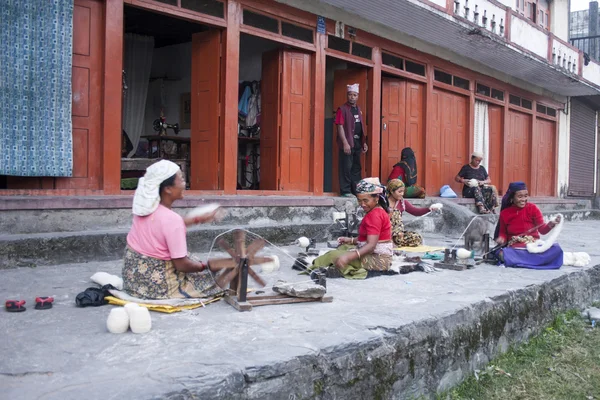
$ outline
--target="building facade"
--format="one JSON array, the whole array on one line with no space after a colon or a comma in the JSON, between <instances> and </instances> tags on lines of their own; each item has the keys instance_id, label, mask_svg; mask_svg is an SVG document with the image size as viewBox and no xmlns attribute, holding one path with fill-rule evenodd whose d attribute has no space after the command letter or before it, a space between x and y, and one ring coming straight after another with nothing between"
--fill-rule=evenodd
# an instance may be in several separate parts
<instances>
[{"instance_id":1,"label":"building facade","mask_svg":"<svg viewBox=\"0 0 600 400\"><path fill-rule=\"evenodd\" d=\"M600 96L600 64L593 60L585 63L583 52L569 44L567 1L475 0L279 0L73 0L72 101L73 176L4 176L0 195L107 195L133 193L123 187L123 179L136 174L158 156L173 158L186 169L192 194L254 194L321 195L337 192L337 157L333 113L345 100L346 84L360 83L359 104L364 112L369 150L363 159L363 175L387 177L404 146L411 146L417 155L420 182L432 196L446 183L461 192L453 178L475 149L483 151L491 179L502 190L513 180L525 180L534 196L568 195L572 120L568 112L579 112L587 122L591 115L570 100L577 96Z\"/></svg>"}]
</instances>

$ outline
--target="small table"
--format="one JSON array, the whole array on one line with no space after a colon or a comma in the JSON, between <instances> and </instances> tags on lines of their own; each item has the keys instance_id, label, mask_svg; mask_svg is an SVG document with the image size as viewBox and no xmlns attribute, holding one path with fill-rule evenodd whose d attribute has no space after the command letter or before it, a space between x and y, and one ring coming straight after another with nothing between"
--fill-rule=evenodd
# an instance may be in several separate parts
<instances>
[{"instance_id":1,"label":"small table","mask_svg":"<svg viewBox=\"0 0 600 400\"><path fill-rule=\"evenodd\" d=\"M181 146L183 144L188 144L188 152L189 150L190 138L185 137L173 136L151 135L145 135L140 137L147 140L149 144L148 158L153 158L152 146L155 142L157 146L157 153L156 158L163 158L164 156L161 145L163 141L164 142L172 141L172 142L176 143L176 159L188 159L183 153L182 155Z\"/></svg>"}]
</instances>

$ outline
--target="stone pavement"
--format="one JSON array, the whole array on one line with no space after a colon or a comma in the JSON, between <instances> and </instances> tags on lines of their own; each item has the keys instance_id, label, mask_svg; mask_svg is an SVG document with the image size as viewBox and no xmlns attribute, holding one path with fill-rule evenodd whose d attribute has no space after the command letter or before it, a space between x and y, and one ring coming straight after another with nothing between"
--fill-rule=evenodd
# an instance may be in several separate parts
<instances>
[{"instance_id":1,"label":"stone pavement","mask_svg":"<svg viewBox=\"0 0 600 400\"><path fill-rule=\"evenodd\" d=\"M252 312L240 313L222 301L194 310L169 315L152 312L153 331L145 335L108 333L104 325L111 306L79 309L74 304L76 294L90 286L89 277L98 271L120 274L120 263L112 261L30 268L0 270L0 291L2 299L26 299L28 310L23 313L0 312L0 391L0 399L197 399L406 398L449 388L511 343L525 339L548 320L551 313L600 299L600 268L565 267L552 271L509 269L485 265L466 271L443 271L430 274L421 273L369 279L364 281L328 280L328 295L335 297L332 303L312 303L257 307ZM587 251L592 257L592 265L600 264L597 234L600 228L600 221L566 222L560 241L564 251ZM279 272L264 276L271 285L278 279L305 280L290 269L293 259L268 247L265 253L278 254L282 265ZM35 296L55 296L54 308L42 311L34 310ZM426 245L453 244L456 239L433 233L426 235ZM288 245L287 252L293 256L299 249ZM470 326L479 326L473 335Z\"/></svg>"}]
</instances>

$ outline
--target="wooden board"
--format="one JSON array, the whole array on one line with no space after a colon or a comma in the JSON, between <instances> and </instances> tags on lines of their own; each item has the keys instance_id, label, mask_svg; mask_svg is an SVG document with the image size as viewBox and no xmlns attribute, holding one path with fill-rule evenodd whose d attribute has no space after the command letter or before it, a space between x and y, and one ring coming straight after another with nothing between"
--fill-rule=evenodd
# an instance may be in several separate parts
<instances>
[{"instance_id":1,"label":"wooden board","mask_svg":"<svg viewBox=\"0 0 600 400\"><path fill-rule=\"evenodd\" d=\"M261 101L261 122L260 145L260 190L278 190L280 174L280 170L279 165L280 137L279 133L281 124L281 105L280 100L281 84L280 73L282 66L282 55L279 50L263 53L262 60Z\"/></svg>"},{"instance_id":2,"label":"wooden board","mask_svg":"<svg viewBox=\"0 0 600 400\"><path fill-rule=\"evenodd\" d=\"M221 30L211 30L203 32L192 34L191 108L190 153L190 184L192 190L214 190L219 189L220 139L219 110L220 104L220 66Z\"/></svg>"},{"instance_id":3,"label":"wooden board","mask_svg":"<svg viewBox=\"0 0 600 400\"><path fill-rule=\"evenodd\" d=\"M500 194L504 193L502 177L503 144L504 139L503 130L504 120L503 111L503 107L489 103L488 106L489 128L489 148L488 173L491 179L492 184L496 186Z\"/></svg>"},{"instance_id":4,"label":"wooden board","mask_svg":"<svg viewBox=\"0 0 600 400\"><path fill-rule=\"evenodd\" d=\"M509 126L506 132L506 142L504 172L505 170L505 182L524 181L530 190L530 195L532 194L531 187L531 156L532 116L528 114L523 113L513 110L509 110Z\"/></svg>"},{"instance_id":5,"label":"wooden board","mask_svg":"<svg viewBox=\"0 0 600 400\"><path fill-rule=\"evenodd\" d=\"M280 148L279 156L280 172L279 190L288 191L309 191L310 175L311 117L311 101L312 97L311 76L311 59L309 54L288 50L283 50L283 62L281 92L281 125Z\"/></svg>"},{"instance_id":6,"label":"wooden board","mask_svg":"<svg viewBox=\"0 0 600 400\"><path fill-rule=\"evenodd\" d=\"M425 169L423 150L424 134L423 136L424 96L425 88L423 84L395 78L382 78L382 111L380 175L381 179L384 184L394 166L400 159L402 148L411 147L415 153L417 160L417 167L422 173Z\"/></svg>"},{"instance_id":7,"label":"wooden board","mask_svg":"<svg viewBox=\"0 0 600 400\"><path fill-rule=\"evenodd\" d=\"M426 158L427 162L427 175L426 190L428 194L434 196L438 194L442 185L450 185L459 196L462 191L462 185L454 181L454 178L464 164L469 162L468 146L469 128L468 121L469 99L463 96L435 88L432 93L432 99L429 109L432 114L430 135Z\"/></svg>"},{"instance_id":8,"label":"wooden board","mask_svg":"<svg viewBox=\"0 0 600 400\"><path fill-rule=\"evenodd\" d=\"M539 118L536 121L536 140L532 145L536 156L533 171L535 170L533 194L537 196L553 196L555 187L554 171L555 159L555 150L556 122Z\"/></svg>"}]
</instances>

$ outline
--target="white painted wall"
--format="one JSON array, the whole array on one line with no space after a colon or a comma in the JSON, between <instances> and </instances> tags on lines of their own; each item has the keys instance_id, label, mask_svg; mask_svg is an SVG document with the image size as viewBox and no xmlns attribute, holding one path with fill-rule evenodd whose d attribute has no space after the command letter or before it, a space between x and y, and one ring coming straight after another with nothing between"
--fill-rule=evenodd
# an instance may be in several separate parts
<instances>
[{"instance_id":1,"label":"white painted wall","mask_svg":"<svg viewBox=\"0 0 600 400\"><path fill-rule=\"evenodd\" d=\"M553 52L556 56L553 56L553 63L561 68L566 70L572 73L578 73L579 55L578 51L576 51L555 39L553 41Z\"/></svg>"},{"instance_id":2,"label":"white painted wall","mask_svg":"<svg viewBox=\"0 0 600 400\"><path fill-rule=\"evenodd\" d=\"M182 94L191 91L191 42L154 49L151 74L151 77L166 77L178 80L155 80L149 83L149 87L145 111L143 135L151 135L156 133L152 128L152 122L160 116L161 103L164 103L164 114L166 118L166 122L172 124L180 122L180 99ZM190 137L190 129L185 129L180 131L179 136L186 137ZM161 84L163 87L163 98L161 102ZM173 134L172 130L168 130L169 135Z\"/></svg>"},{"instance_id":3,"label":"white painted wall","mask_svg":"<svg viewBox=\"0 0 600 400\"><path fill-rule=\"evenodd\" d=\"M583 70L583 78L589 81L598 85L600 85L600 64L592 60L589 63L586 67L584 63Z\"/></svg>"},{"instance_id":4,"label":"white painted wall","mask_svg":"<svg viewBox=\"0 0 600 400\"><path fill-rule=\"evenodd\" d=\"M569 37L569 0L554 0L550 2L550 22L551 24L550 29L553 34L564 41L568 41Z\"/></svg>"},{"instance_id":5,"label":"white painted wall","mask_svg":"<svg viewBox=\"0 0 600 400\"><path fill-rule=\"evenodd\" d=\"M516 0L499 0L500 3L510 8L515 8L516 6Z\"/></svg>"},{"instance_id":6,"label":"white painted wall","mask_svg":"<svg viewBox=\"0 0 600 400\"><path fill-rule=\"evenodd\" d=\"M468 19L482 27L484 27L483 22L484 13L487 17L487 21L485 28L490 32L500 35L500 25L507 26L504 20L506 15L505 10L486 0L469 0L468 4L470 9ZM465 0L460 0L461 8L461 13L460 15L464 17L464 6ZM479 16L476 22L474 14L477 5ZM495 28L492 32L492 19L496 20Z\"/></svg>"},{"instance_id":7,"label":"white painted wall","mask_svg":"<svg viewBox=\"0 0 600 400\"><path fill-rule=\"evenodd\" d=\"M528 50L542 57L547 58L548 50L548 37L541 31L532 26L528 23L512 15L511 24L511 40L515 43Z\"/></svg>"},{"instance_id":8,"label":"white painted wall","mask_svg":"<svg viewBox=\"0 0 600 400\"><path fill-rule=\"evenodd\" d=\"M570 142L570 115L566 115L564 111L558 111L559 136L558 139L558 155L557 178L557 192L560 197L566 197L568 188L569 176L569 164ZM571 109L570 99L569 97L566 107L567 111Z\"/></svg>"},{"instance_id":9,"label":"white painted wall","mask_svg":"<svg viewBox=\"0 0 600 400\"><path fill-rule=\"evenodd\" d=\"M446 8L446 1L444 0L429 0L435 4L444 8Z\"/></svg>"}]
</instances>

